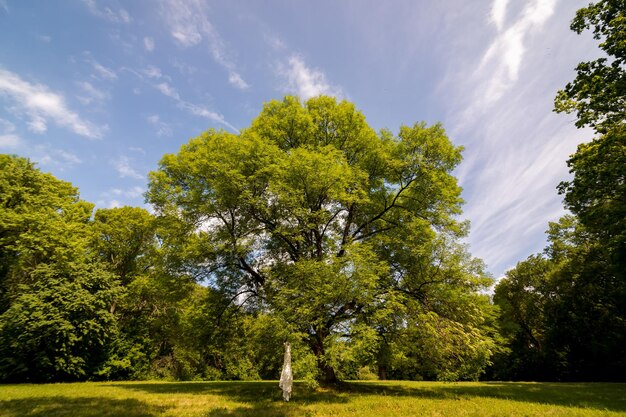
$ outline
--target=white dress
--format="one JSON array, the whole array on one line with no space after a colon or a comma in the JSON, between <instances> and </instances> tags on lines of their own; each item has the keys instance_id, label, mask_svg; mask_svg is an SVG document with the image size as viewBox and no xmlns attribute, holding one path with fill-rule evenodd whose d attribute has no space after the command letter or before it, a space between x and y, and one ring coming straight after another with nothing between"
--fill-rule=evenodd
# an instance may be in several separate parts
<instances>
[{"instance_id":1,"label":"white dress","mask_svg":"<svg viewBox=\"0 0 626 417\"><path fill-rule=\"evenodd\" d=\"M292 389L293 377L291 367L291 351L290 344L287 342L284 343L285 348L284 361L280 379L279 387L283 390L283 397L285 401L289 401L291 395Z\"/></svg>"}]
</instances>

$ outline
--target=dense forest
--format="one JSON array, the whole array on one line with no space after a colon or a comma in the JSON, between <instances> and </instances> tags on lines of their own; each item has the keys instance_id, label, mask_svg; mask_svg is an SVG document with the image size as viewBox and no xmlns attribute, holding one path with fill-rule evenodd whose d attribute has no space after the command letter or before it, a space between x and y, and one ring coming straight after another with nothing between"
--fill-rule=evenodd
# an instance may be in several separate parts
<instances>
[{"instance_id":1,"label":"dense forest","mask_svg":"<svg viewBox=\"0 0 626 417\"><path fill-rule=\"evenodd\" d=\"M570 214L547 226L548 247L520 262L496 283L463 243L470 226L461 219L461 189L452 173L461 161L462 150L450 141L441 125L419 124L375 132L352 103L321 96L304 101L292 96L265 104L259 116L239 134L210 130L184 144L178 153L165 155L150 176L146 198L152 210L136 207L98 209L80 198L77 188L41 170L26 158L0 154L0 381L59 381L129 379L276 379L281 371L283 342L292 344L294 377L314 383L347 379L510 380L626 380L626 5L624 1L604 0L579 10L570 28L579 33L591 29L605 57L578 65L576 78L556 95L555 111L576 113L578 127L591 127L596 134L567 160L572 177L557 187Z\"/></svg>"}]
</instances>

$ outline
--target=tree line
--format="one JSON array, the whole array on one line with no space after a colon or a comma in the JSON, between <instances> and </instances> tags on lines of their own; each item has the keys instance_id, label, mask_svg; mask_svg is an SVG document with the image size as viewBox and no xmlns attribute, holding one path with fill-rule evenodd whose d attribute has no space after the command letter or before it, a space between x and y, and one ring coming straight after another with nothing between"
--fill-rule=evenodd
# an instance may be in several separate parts
<instances>
[{"instance_id":1,"label":"tree line","mask_svg":"<svg viewBox=\"0 0 626 417\"><path fill-rule=\"evenodd\" d=\"M321 96L304 102L293 96L267 103L257 118L237 135L211 129L183 145L178 153L165 155L150 176L146 200L155 211L134 207L99 209L81 199L75 186L40 171L30 160L12 155L0 155L0 381L56 381L98 379L276 379L280 372L283 342L291 342L295 378L329 383L344 379L409 379L474 380L478 379L623 380L626 369L626 256L625 139L624 2L604 0L580 10L572 24L573 31L592 29L608 57L579 65L576 79L557 95L555 110L578 113L578 126L593 126L598 136L580 147L568 162L573 178L558 187L571 214L548 226L549 247L521 262L496 285L493 297L487 291L494 283L480 260L472 257L463 241L470 226L461 220L461 190L452 172L461 161L461 148L453 145L440 124L402 126L397 134L388 130L374 131L353 104Z\"/></svg>"},{"instance_id":2,"label":"tree line","mask_svg":"<svg viewBox=\"0 0 626 417\"><path fill-rule=\"evenodd\" d=\"M623 0L605 0L579 10L570 27L579 34L590 29L604 54L602 58L578 64L575 79L556 95L555 111L576 113L578 127L591 127L596 135L590 142L581 144L567 162L573 176L571 180L561 182L557 189L570 213L548 227L549 244L544 251L518 263L496 287L493 301L501 307L501 332L509 341L510 353L501 356L496 362L499 366L498 374L515 379L550 379L623 380L626 366L626 71L626 4Z\"/></svg>"}]
</instances>

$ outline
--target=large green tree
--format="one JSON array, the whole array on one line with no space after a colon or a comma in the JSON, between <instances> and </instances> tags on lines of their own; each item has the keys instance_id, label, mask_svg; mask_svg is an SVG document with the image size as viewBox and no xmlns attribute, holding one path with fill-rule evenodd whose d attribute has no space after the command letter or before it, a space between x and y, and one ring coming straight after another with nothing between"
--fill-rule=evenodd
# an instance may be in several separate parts
<instances>
[{"instance_id":1,"label":"large green tree","mask_svg":"<svg viewBox=\"0 0 626 417\"><path fill-rule=\"evenodd\" d=\"M0 155L0 284L0 380L53 380L85 378L96 373L106 357L109 343L116 335L117 326L108 309L119 288L113 275L106 271L94 256L89 245L91 234L89 224L93 205L80 200L77 190L68 183L40 171L27 159L9 155Z\"/></svg>"},{"instance_id":2,"label":"large green tree","mask_svg":"<svg viewBox=\"0 0 626 417\"><path fill-rule=\"evenodd\" d=\"M557 94L555 101L555 110L559 112L577 112L577 127L591 126L599 135L588 143L581 144L567 162L574 179L560 183L559 193L565 195L565 206L579 217L581 223L601 240L607 249L615 273L625 279L626 255L626 73L626 2L622 0L601 0L579 10L570 27L579 34L586 30L593 30L594 38L600 40L599 47L607 56L594 61L579 63L576 78Z\"/></svg>"},{"instance_id":3,"label":"large green tree","mask_svg":"<svg viewBox=\"0 0 626 417\"><path fill-rule=\"evenodd\" d=\"M573 213L577 215L581 223L600 240L606 250L607 260L612 266L615 274L621 275L622 279L626 279L624 272L626 268L626 127L615 127L606 133L590 142L579 145L577 151L568 161L570 172L574 174L573 179L560 183L559 192L564 195L565 206Z\"/></svg>"},{"instance_id":4,"label":"large green tree","mask_svg":"<svg viewBox=\"0 0 626 417\"><path fill-rule=\"evenodd\" d=\"M178 154L164 156L157 171L151 173L148 199L172 232L166 245L176 253L167 256L185 273L199 278L230 295L233 302L243 308L271 312L292 325L316 355L321 378L332 382L343 359L358 356L361 361L376 361L385 335L408 325L407 314L432 314L460 323L453 331L477 335L482 341L489 338L479 330L482 314L476 291L491 282L482 274L482 265L469 257L457 241L466 231L466 226L456 220L462 202L459 187L451 173L461 160L461 148L453 146L440 125L417 124L401 127L397 136L386 130L376 134L351 103L323 96L303 102L294 97L268 102L251 126L238 135L210 130L182 146Z\"/></svg>"}]
</instances>

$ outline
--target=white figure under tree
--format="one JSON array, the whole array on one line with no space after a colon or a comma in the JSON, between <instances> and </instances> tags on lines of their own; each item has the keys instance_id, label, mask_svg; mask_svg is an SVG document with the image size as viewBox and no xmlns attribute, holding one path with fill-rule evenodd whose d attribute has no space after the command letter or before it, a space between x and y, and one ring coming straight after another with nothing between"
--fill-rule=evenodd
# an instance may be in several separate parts
<instances>
[{"instance_id":1,"label":"white figure under tree","mask_svg":"<svg viewBox=\"0 0 626 417\"><path fill-rule=\"evenodd\" d=\"M291 348L289 342L284 343L285 348L283 368L282 369L279 386L283 391L283 397L285 401L289 401L291 394L292 390L293 378L291 366Z\"/></svg>"}]
</instances>

